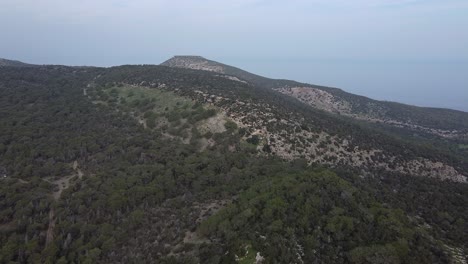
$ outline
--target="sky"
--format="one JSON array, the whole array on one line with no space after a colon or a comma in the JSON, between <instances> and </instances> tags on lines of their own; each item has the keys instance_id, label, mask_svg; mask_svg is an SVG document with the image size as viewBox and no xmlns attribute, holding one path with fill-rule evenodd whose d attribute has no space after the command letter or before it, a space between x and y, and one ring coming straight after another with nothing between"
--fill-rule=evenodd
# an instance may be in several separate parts
<instances>
[{"instance_id":1,"label":"sky","mask_svg":"<svg viewBox=\"0 0 468 264\"><path fill-rule=\"evenodd\" d=\"M423 106L443 107L468 111L468 0L236 0L62 0L0 0L0 57L40 64L54 64L108 66L126 64L158 64L175 55L198 55L269 77L289 79L340 88L346 91L382 100L395 101Z\"/></svg>"}]
</instances>

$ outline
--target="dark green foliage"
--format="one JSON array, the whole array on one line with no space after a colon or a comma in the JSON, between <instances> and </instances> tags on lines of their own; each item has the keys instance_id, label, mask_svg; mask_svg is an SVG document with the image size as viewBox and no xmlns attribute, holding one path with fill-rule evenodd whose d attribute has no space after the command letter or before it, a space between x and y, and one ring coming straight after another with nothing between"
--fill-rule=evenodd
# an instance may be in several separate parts
<instances>
[{"instance_id":1,"label":"dark green foliage","mask_svg":"<svg viewBox=\"0 0 468 264\"><path fill-rule=\"evenodd\" d=\"M342 263L430 263L436 261L448 261L433 249L435 245L423 238L425 233L418 231L415 224L410 221L401 210L394 210L380 204L369 194L358 190L348 182L325 170L303 172L292 172L271 177L258 183L242 194L233 204L207 220L199 228L198 233L223 241L219 246L230 252L238 252L247 243L251 243L255 249L265 255L268 263L298 263L298 255L306 263L312 263L318 260L325 262Z\"/></svg>"},{"instance_id":2,"label":"dark green foliage","mask_svg":"<svg viewBox=\"0 0 468 264\"><path fill-rule=\"evenodd\" d=\"M214 95L225 97L230 99L219 104L220 108L225 104L229 104L238 99L254 102L261 105L270 105L274 115L278 120L283 119L287 120L296 119L306 124L309 131L319 132L324 131L331 135L335 135L344 138L353 138L353 146L372 149L376 148L381 149L392 155L403 155L405 160L410 160L419 157L441 161L463 171L468 171L468 163L462 155L452 155L450 150L424 146L418 143L409 140L403 141L394 133L377 129L372 125L344 117L323 112L310 107L291 97L271 91L270 87L278 87L292 85L300 86L304 84L288 81L268 79L264 82L251 81L255 86L250 85L220 77L216 73L158 66L122 66L112 68L97 80L102 85L109 83L125 83L136 84L147 83L149 87L152 87L151 83L155 84L162 83L171 83L171 90L178 89L178 94L197 100L204 100L194 91L201 90ZM280 123L267 123L267 128L272 131L283 130L294 133L295 129L285 126ZM245 106L235 110L237 115L242 115L259 110ZM239 133L243 134L245 132L240 128ZM254 122L259 120L248 120Z\"/></svg>"},{"instance_id":3,"label":"dark green foliage","mask_svg":"<svg viewBox=\"0 0 468 264\"><path fill-rule=\"evenodd\" d=\"M246 141L251 144L256 145L258 145L260 142L260 137L257 135L252 135L251 137L247 138L247 140Z\"/></svg>"},{"instance_id":4,"label":"dark green foliage","mask_svg":"<svg viewBox=\"0 0 468 264\"><path fill-rule=\"evenodd\" d=\"M438 237L442 237L452 243L466 245L466 230L468 230L468 211L465 207L468 202L468 190L466 185L449 182L443 182L433 179L424 179L416 177L406 177L395 174L387 174L382 171L380 179L371 179L354 177L350 177L349 170L342 170L339 175L351 181L360 189L366 190L372 193L379 200L396 208L400 208L410 215L414 216L421 226L430 227L431 231L436 232Z\"/></svg>"},{"instance_id":5,"label":"dark green foliage","mask_svg":"<svg viewBox=\"0 0 468 264\"><path fill-rule=\"evenodd\" d=\"M288 119L292 114L304 117L310 130L347 133L372 146L377 145L400 153L403 144L350 123L343 122L269 92L207 73L150 66L129 66L107 69L52 66L16 69L8 68L0 70L0 176L7 176L0 179L0 263L232 263L234 254L245 254L245 246L250 245L269 260L292 262L297 260L298 245L304 248L303 258L306 263L377 262L381 260L414 263L449 262L443 244L465 248L467 186L381 173L375 178L355 177L348 168L337 176L329 170L308 168L306 159L288 163L258 155L255 145L267 140L251 135L252 131L226 123L227 132L203 134L216 143L202 150L198 144L202 137L194 124L215 115L217 111L200 103L163 105L141 94L142 90L130 90L124 94L129 84L147 85L146 92L159 84L170 83L173 89L179 89L172 98L181 99L183 95L196 101L194 89L205 89L228 96L245 98L273 105L279 118ZM72 165L76 160L84 174L83 178L73 177L68 187L56 201L51 195L57 187L52 181L77 174ZM46 246L46 234L50 225L49 212L54 212L55 225L52 242ZM198 229L200 233L215 239L211 241L203 237L184 243L187 233ZM181 140L168 138L166 133L191 134L191 139L184 145ZM421 149L408 147L407 159L418 154ZM223 207L232 204L214 215L213 204ZM148 130L138 123L139 118L146 120ZM433 227L427 230L419 226L427 222ZM424 154L437 156L446 157L436 151ZM269 145L263 145L263 152L269 152ZM169 124L160 124L162 119L170 120ZM89 96L82 95L85 86ZM213 216L199 226L208 215ZM241 137L248 137L249 145Z\"/></svg>"},{"instance_id":6,"label":"dark green foliage","mask_svg":"<svg viewBox=\"0 0 468 264\"><path fill-rule=\"evenodd\" d=\"M228 120L230 121L228 121L224 124L225 128L229 131L233 131L237 129L238 127L236 123L232 121Z\"/></svg>"}]
</instances>

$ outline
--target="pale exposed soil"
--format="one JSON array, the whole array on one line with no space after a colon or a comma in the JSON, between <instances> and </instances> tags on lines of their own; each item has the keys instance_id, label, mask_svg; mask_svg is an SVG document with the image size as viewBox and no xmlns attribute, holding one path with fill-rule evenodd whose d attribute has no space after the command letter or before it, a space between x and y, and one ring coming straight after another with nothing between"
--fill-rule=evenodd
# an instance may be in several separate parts
<instances>
[{"instance_id":1,"label":"pale exposed soil","mask_svg":"<svg viewBox=\"0 0 468 264\"><path fill-rule=\"evenodd\" d=\"M66 176L59 179L51 182L52 183L58 186L58 190L57 190L53 192L53 196L56 201L59 200L60 197L62 192L70 186L70 180L77 175L68 175L70 176Z\"/></svg>"},{"instance_id":2,"label":"pale exposed soil","mask_svg":"<svg viewBox=\"0 0 468 264\"><path fill-rule=\"evenodd\" d=\"M78 177L81 180L84 174L79 167L78 162L74 161L72 165L72 167L75 172L75 174L65 176L56 180L46 179L46 181L47 181L58 186L57 190L53 192L53 196L56 201L60 198L61 194L64 190L69 188L70 184L70 182L74 177Z\"/></svg>"},{"instance_id":3,"label":"pale exposed soil","mask_svg":"<svg viewBox=\"0 0 468 264\"><path fill-rule=\"evenodd\" d=\"M208 132L217 133L221 133L225 131L226 131L226 129L224 125L226 122L227 117L226 117L224 113L220 112L221 113L218 113L214 116L204 120L200 121L197 127L201 134L207 133Z\"/></svg>"},{"instance_id":4,"label":"pale exposed soil","mask_svg":"<svg viewBox=\"0 0 468 264\"><path fill-rule=\"evenodd\" d=\"M136 117L137 120L140 125L142 125L146 130L147 126L146 120L140 117Z\"/></svg>"},{"instance_id":5,"label":"pale exposed soil","mask_svg":"<svg viewBox=\"0 0 468 264\"><path fill-rule=\"evenodd\" d=\"M325 111L347 116L361 120L376 123L382 123L398 127L421 131L446 138L459 138L465 136L464 131L451 130L435 129L397 120L385 118L385 111L375 104L370 105L373 112L365 113L353 113L350 103L343 99L334 97L331 93L318 89L310 87L284 87L275 89L277 91L295 98L304 103Z\"/></svg>"},{"instance_id":6,"label":"pale exposed soil","mask_svg":"<svg viewBox=\"0 0 468 264\"><path fill-rule=\"evenodd\" d=\"M364 169L365 171L374 170L378 168L410 175L430 177L458 182L467 182L467 176L459 173L455 168L443 163L420 158L410 161L405 161L389 154L380 149L363 149L356 146L351 148L352 138L340 138L336 136L332 136L324 132L319 133L302 130L291 133L287 131L272 131L267 128L267 123L281 123L291 128L300 127L302 123L294 119L288 120L283 119L278 120L269 105L237 100L228 104L224 104L221 108L225 115L236 123L240 127L247 128L251 131L251 135L259 135L263 140L258 149L262 149L262 144L267 144L272 148L272 153L286 160L305 158L310 164L315 163L333 165L347 165ZM202 96L205 103L215 104L230 99L206 93L202 91L194 91L198 96ZM328 96L320 92L316 97L321 97L324 102L331 100ZM347 105L336 105L333 110L346 109ZM247 108L253 110L241 113L235 109Z\"/></svg>"},{"instance_id":7,"label":"pale exposed soil","mask_svg":"<svg viewBox=\"0 0 468 264\"><path fill-rule=\"evenodd\" d=\"M202 70L220 73L224 73L224 69L223 67L218 65L214 65L202 58L200 57L192 56L188 60L187 57L175 57L170 60L170 65L165 65L167 66L190 69L198 70Z\"/></svg>"},{"instance_id":8,"label":"pale exposed soil","mask_svg":"<svg viewBox=\"0 0 468 264\"><path fill-rule=\"evenodd\" d=\"M201 138L200 140L199 138L199 143L200 151L204 151L206 149L215 145L215 141L212 139Z\"/></svg>"},{"instance_id":9,"label":"pale exposed soil","mask_svg":"<svg viewBox=\"0 0 468 264\"><path fill-rule=\"evenodd\" d=\"M458 172L455 168L442 163L420 158L408 161L400 156L393 156L378 148L370 149L361 148L353 144L353 137L341 138L322 132L313 132L301 129L304 124L303 117L292 113L291 117L287 119L279 119L274 107L267 103L254 101L250 99L240 100L236 98L231 98L225 94L215 94L201 89L193 90L190 99L215 107L218 111L217 115L196 124L201 134L208 132L216 133L225 132L225 121L231 119L241 128L246 128L249 132L244 138L254 135L260 136L261 141L258 147L261 153L265 144L271 148L271 154L276 155L286 160L293 160L302 158L307 160L309 164L326 164L331 166L344 165L360 168L365 174L380 168L385 170L409 175L430 177L458 182L467 182L467 177ZM290 93L328 111L343 113L349 112L350 106L344 102L337 102L330 93L313 88L295 87L278 91L285 93ZM167 138L176 138L187 144L190 142L190 138L182 138L167 134ZM210 146L210 141L199 141L201 150ZM283 130L276 128L279 123ZM177 94L179 89L172 90ZM376 109L376 115L378 115L378 109Z\"/></svg>"},{"instance_id":10,"label":"pale exposed soil","mask_svg":"<svg viewBox=\"0 0 468 264\"><path fill-rule=\"evenodd\" d=\"M464 248L453 247L446 245L445 244L445 248L449 254L453 257L453 263L456 264L467 264L468 262L467 258L468 258L463 249Z\"/></svg>"},{"instance_id":11,"label":"pale exposed soil","mask_svg":"<svg viewBox=\"0 0 468 264\"><path fill-rule=\"evenodd\" d=\"M341 100L336 100L333 95L325 91L319 89L307 87L294 87L290 88L280 88L275 90L282 93L296 98L303 102L320 109L331 112L340 113L351 113L351 108L348 102Z\"/></svg>"},{"instance_id":12,"label":"pale exposed soil","mask_svg":"<svg viewBox=\"0 0 468 264\"><path fill-rule=\"evenodd\" d=\"M247 82L236 77L228 75L217 75L217 76L225 78L231 80L244 83L248 84L247 83Z\"/></svg>"}]
</instances>

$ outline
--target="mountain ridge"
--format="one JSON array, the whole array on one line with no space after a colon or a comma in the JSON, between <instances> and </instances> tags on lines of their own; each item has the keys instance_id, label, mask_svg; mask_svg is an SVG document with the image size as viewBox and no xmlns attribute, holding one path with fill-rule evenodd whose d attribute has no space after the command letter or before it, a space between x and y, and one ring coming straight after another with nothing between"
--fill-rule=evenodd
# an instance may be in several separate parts
<instances>
[{"instance_id":1,"label":"mountain ridge","mask_svg":"<svg viewBox=\"0 0 468 264\"><path fill-rule=\"evenodd\" d=\"M200 56L174 56L174 57L160 64L163 66L200 70L213 71L238 78L252 84L268 88L295 98L300 101L313 107L319 109L332 113L349 117L373 123L384 123L391 126L402 127L415 131L432 134L446 138L461 138L468 137L468 113L463 111L444 108L426 107L422 107L395 102L375 100L365 96L352 94L338 88L322 86L281 79L272 79L257 75L229 65L206 59Z\"/></svg>"},{"instance_id":2,"label":"mountain ridge","mask_svg":"<svg viewBox=\"0 0 468 264\"><path fill-rule=\"evenodd\" d=\"M3 58L0 58L0 67L32 67L37 66L37 65L25 63L17 60L11 60Z\"/></svg>"},{"instance_id":3,"label":"mountain ridge","mask_svg":"<svg viewBox=\"0 0 468 264\"><path fill-rule=\"evenodd\" d=\"M203 68L201 65L200 68L190 68L190 66L184 66L174 63L174 59L186 59L197 60L200 62L209 62L209 64L217 65L231 68L227 71L224 69L219 71L219 73L238 75L232 73L236 71L242 71L244 75L249 75L249 78L242 78L247 81L250 79L257 78L262 79L268 82L275 81L279 84L281 84L285 82L300 85L305 85L308 87L320 87L320 88L348 94L368 100L385 103L398 104L398 105L414 107L425 109L440 110L455 112L460 112L468 115L466 111L444 107L418 106L406 103L402 103L397 101L383 100L374 99L365 95L353 94L346 91L340 88L329 86L319 85L296 81L288 79L274 79L251 73L240 68L232 66L215 61L207 59L205 57L197 55L176 55L171 58L159 64L161 66L185 68L200 70L211 71L207 68ZM11 66L15 67L34 66L42 66L40 65L27 63L17 60L13 60L2 58L0 58L0 66ZM75 67L79 68L96 67L94 66L76 66L58 65L56 66ZM255 83L258 84L262 82L258 81ZM193 67L197 67L195 63Z\"/></svg>"}]
</instances>

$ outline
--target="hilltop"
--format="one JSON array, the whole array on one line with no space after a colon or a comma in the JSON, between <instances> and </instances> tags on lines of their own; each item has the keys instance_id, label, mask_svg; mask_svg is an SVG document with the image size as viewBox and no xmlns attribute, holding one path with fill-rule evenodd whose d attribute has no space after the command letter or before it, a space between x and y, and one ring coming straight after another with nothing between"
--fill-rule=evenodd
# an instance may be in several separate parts
<instances>
[{"instance_id":1,"label":"hilltop","mask_svg":"<svg viewBox=\"0 0 468 264\"><path fill-rule=\"evenodd\" d=\"M14 60L11 60L0 58L0 67L7 67L5 66L14 67L31 67L36 65L30 64L29 64Z\"/></svg>"}]
</instances>

